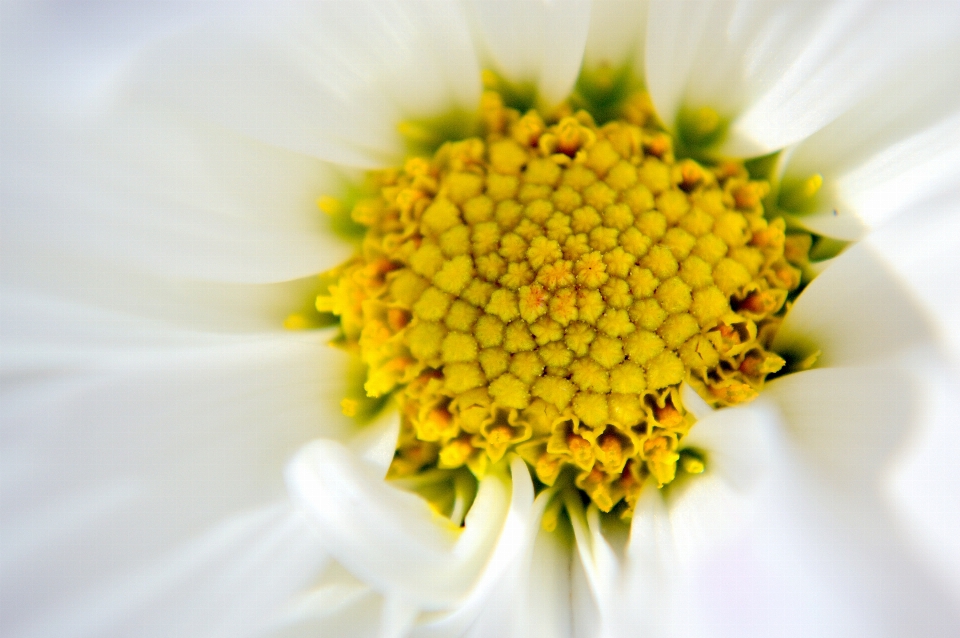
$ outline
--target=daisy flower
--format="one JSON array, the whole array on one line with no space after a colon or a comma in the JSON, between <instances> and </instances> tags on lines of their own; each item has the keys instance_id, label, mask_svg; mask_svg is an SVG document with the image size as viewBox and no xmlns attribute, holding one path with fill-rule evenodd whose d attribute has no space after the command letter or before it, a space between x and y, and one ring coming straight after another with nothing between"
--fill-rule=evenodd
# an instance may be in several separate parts
<instances>
[{"instance_id":1,"label":"daisy flower","mask_svg":"<svg viewBox=\"0 0 960 638\"><path fill-rule=\"evenodd\" d=\"M248 5L3 5L2 10L2 276L1 625L8 636L394 636L953 635L960 630L960 485L951 472L957 451L957 289L960 163L960 14L947 3L595 2L340 3Z\"/></svg>"}]
</instances>

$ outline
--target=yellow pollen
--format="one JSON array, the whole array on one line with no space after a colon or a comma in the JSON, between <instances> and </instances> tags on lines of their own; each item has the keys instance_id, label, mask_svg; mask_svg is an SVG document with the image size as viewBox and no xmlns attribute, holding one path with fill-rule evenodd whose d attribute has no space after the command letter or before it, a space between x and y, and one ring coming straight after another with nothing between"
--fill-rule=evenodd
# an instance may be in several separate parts
<instances>
[{"instance_id":1,"label":"yellow pollen","mask_svg":"<svg viewBox=\"0 0 960 638\"><path fill-rule=\"evenodd\" d=\"M695 420L681 402L680 384L687 383L714 408L752 400L768 376L786 365L769 347L810 248L809 236L787 234L783 219L767 220L762 207L769 184L751 179L742 165L730 161L714 166L674 157L674 139L655 127L649 99L643 94L627 99L623 118L598 126L590 115L567 106L550 116L507 108L501 95L487 91L481 103L482 136L444 144L431 158L410 158L402 169L373 173L377 191L353 205L352 218L368 228L358 255L326 276L333 282L316 301L318 311L338 316L342 335L339 344L358 354L368 371L365 386L368 397L393 397L403 422L390 477L402 477L433 469L481 475L509 454L519 454L546 486L563 480L583 491L601 510L630 517L647 477L663 487L680 474L698 474L709 468L702 454L685 449L683 441ZM706 139L724 126L716 111L705 108L687 115L690 134ZM813 198L823 183L817 174L798 187L799 197ZM341 203L325 196L317 203L326 213L338 214ZM353 397L340 404L349 417L366 408ZM544 526L556 526L558 507L552 505ZM292 314L287 327L298 328L305 323Z\"/></svg>"}]
</instances>

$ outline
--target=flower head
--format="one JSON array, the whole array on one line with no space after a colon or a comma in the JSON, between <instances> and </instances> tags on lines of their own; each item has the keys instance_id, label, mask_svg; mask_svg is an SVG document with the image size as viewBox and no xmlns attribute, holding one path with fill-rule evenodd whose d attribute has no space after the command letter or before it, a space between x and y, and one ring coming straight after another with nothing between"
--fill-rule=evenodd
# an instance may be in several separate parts
<instances>
[{"instance_id":1,"label":"flower head","mask_svg":"<svg viewBox=\"0 0 960 638\"><path fill-rule=\"evenodd\" d=\"M80 14L75 23L29 6L4 7L3 170L3 580L3 632L12 635L225 635L271 631L399 635L769 635L794 631L847 635L951 635L960 568L952 460L955 455L956 255L959 114L957 13L947 6L763 3L477 3L264 6L218 17L216 11ZM378 191L362 202L363 173L378 170ZM345 350L326 345L338 333Z\"/></svg>"}]
</instances>

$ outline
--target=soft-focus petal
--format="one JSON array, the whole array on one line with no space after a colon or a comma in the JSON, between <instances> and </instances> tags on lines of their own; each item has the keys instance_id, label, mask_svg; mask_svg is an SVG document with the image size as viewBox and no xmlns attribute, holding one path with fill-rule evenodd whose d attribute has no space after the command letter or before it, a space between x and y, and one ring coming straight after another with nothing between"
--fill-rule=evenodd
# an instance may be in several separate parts
<instances>
[{"instance_id":1,"label":"soft-focus petal","mask_svg":"<svg viewBox=\"0 0 960 638\"><path fill-rule=\"evenodd\" d=\"M925 356L912 361L920 372L921 389L924 393L918 411L917 424L894 459L894 466L886 486L894 506L894 512L904 529L910 545L948 585L955 601L960 601L960 510L956 505L960 500L960 479L952 469L960 444L960 429L957 424L960 407L960 373L955 363L938 365Z\"/></svg>"},{"instance_id":2,"label":"soft-focus petal","mask_svg":"<svg viewBox=\"0 0 960 638\"><path fill-rule=\"evenodd\" d=\"M92 3L68 3L6 2L0 5L0 23L3 33L0 43L0 74L5 79L0 88L4 109L4 119L26 121L41 115L56 119L69 119L100 105L108 88L126 69L132 59L157 41L172 34L181 33L236 11L236 3L132 3L114 0Z\"/></svg>"},{"instance_id":3,"label":"soft-focus petal","mask_svg":"<svg viewBox=\"0 0 960 638\"><path fill-rule=\"evenodd\" d=\"M695 617L701 625L700 629L718 637L817 636L880 636L955 635L960 624L942 588L912 560L908 547L898 535L896 526L876 499L856 488L818 477L814 470L788 456L781 456L775 482L770 483L752 521L739 538L722 545L692 568L685 580L692 625Z\"/></svg>"},{"instance_id":4,"label":"soft-focus petal","mask_svg":"<svg viewBox=\"0 0 960 638\"><path fill-rule=\"evenodd\" d=\"M134 96L186 111L274 145L340 164L369 168L400 161L404 150L397 126L402 118L438 115L454 106L473 110L479 97L479 74L464 17L457 4L447 2L394 4L371 2L283 4L241 12L234 20L187 35L158 47L133 70Z\"/></svg>"},{"instance_id":5,"label":"soft-focus petal","mask_svg":"<svg viewBox=\"0 0 960 638\"><path fill-rule=\"evenodd\" d=\"M904 443L918 425L918 417L922 414L918 381L902 368L871 366L814 369L786 376L768 384L764 394L779 405L785 427L804 453L809 454L816 471L843 484L869 486L889 471L893 455Z\"/></svg>"},{"instance_id":6,"label":"soft-focus petal","mask_svg":"<svg viewBox=\"0 0 960 638\"><path fill-rule=\"evenodd\" d=\"M652 1L648 27L646 60L648 85L662 119L672 125L680 108L712 107L731 121L723 152L746 157L768 153L798 141L830 123L890 75L912 67L916 51L947 41L955 34L957 17L952 7L936 4L864 3L782 3L726 2L696 3Z\"/></svg>"},{"instance_id":7,"label":"soft-focus petal","mask_svg":"<svg viewBox=\"0 0 960 638\"><path fill-rule=\"evenodd\" d=\"M238 514L169 549L155 529L164 521L128 521L126 534L117 535L118 521L101 531L102 538L90 539L89 520L112 514L111 509L128 494L85 494L66 508L65 504L33 521L41 538L53 526L66 537L46 544L47 549L84 547L84 551L44 553L43 560L33 556L28 572L4 569L3 632L5 636L157 636L232 636L252 633L262 629L268 617L295 592L304 586L322 565L326 557L314 532L285 503ZM22 530L10 527L5 520L5 558L17 549L8 546ZM123 552L133 544L145 545L148 550L137 561Z\"/></svg>"},{"instance_id":8,"label":"soft-focus petal","mask_svg":"<svg viewBox=\"0 0 960 638\"><path fill-rule=\"evenodd\" d=\"M320 582L305 592L297 596L282 610L268 635L274 638L314 638L325 635L346 636L361 638L372 638L380 635L383 598L368 585L359 580L336 563L331 563L325 570Z\"/></svg>"},{"instance_id":9,"label":"soft-focus petal","mask_svg":"<svg viewBox=\"0 0 960 638\"><path fill-rule=\"evenodd\" d=\"M511 463L512 494L510 509L495 547L487 560L482 573L470 592L453 612L425 622L413 632L412 636L516 636L553 636L558 625L557 618L540 618L539 614L556 610L560 603L556 592L549 589L540 592L536 586L542 582L543 575L534 571L535 542L544 508L553 494L549 492L542 493L534 502L533 487L528 468L522 460L515 457ZM545 557L541 551L539 558L548 561L546 566L556 568L556 557L549 553L557 548L550 546ZM563 626L561 616L559 626Z\"/></svg>"},{"instance_id":10,"label":"soft-focus petal","mask_svg":"<svg viewBox=\"0 0 960 638\"><path fill-rule=\"evenodd\" d=\"M583 573L582 580L574 572L574 588L575 616L574 623L575 635L585 635L606 638L614 633L620 616L614 612L620 601L619 593L622 573L621 557L617 555L616 549L622 549L622 539L612 547L600 526L597 507L591 506L585 511L579 500L579 496L567 496L566 506L572 525L576 542L576 555ZM589 624L581 625L582 619L576 616L582 613L589 619L594 608L596 614L593 626Z\"/></svg>"},{"instance_id":11,"label":"soft-focus petal","mask_svg":"<svg viewBox=\"0 0 960 638\"><path fill-rule=\"evenodd\" d=\"M668 490L669 510L678 562L688 564L707 553L748 524L756 494L773 471L779 451L778 431L782 426L775 409L766 401L758 401L748 406L718 410L698 421L684 441L684 445L698 450L705 455L707 470L702 474L682 480Z\"/></svg>"},{"instance_id":12,"label":"soft-focus petal","mask_svg":"<svg viewBox=\"0 0 960 638\"><path fill-rule=\"evenodd\" d=\"M326 440L318 440L303 448L289 465L287 473L290 488L316 519L331 555L360 578L388 596L392 594L403 596L409 603L427 609L446 606L464 594L483 568L504 524L510 505L505 479L492 474L483 480L462 532L449 521L433 511L422 497L386 484L378 469L357 457L341 444Z\"/></svg>"},{"instance_id":13,"label":"soft-focus petal","mask_svg":"<svg viewBox=\"0 0 960 638\"><path fill-rule=\"evenodd\" d=\"M471 2L470 7L480 49L490 68L512 82L533 84L539 91L539 96L544 103L552 106L568 96L575 83L582 61L590 23L590 0L559 0L555 2L542 2L535 0L522 0L517 2Z\"/></svg>"},{"instance_id":14,"label":"soft-focus petal","mask_svg":"<svg viewBox=\"0 0 960 638\"><path fill-rule=\"evenodd\" d=\"M590 16L590 26L584 53L584 67L589 69L604 65L609 65L615 68L625 64L631 65L633 72L642 75L644 71L644 39L646 35L647 0L592 0Z\"/></svg>"},{"instance_id":15,"label":"soft-focus petal","mask_svg":"<svg viewBox=\"0 0 960 638\"><path fill-rule=\"evenodd\" d=\"M331 267L351 254L352 246L331 236L325 216L315 205L319 194L341 192L343 175L315 159L267 146L229 132L178 118L143 112L134 114L117 111L67 128L44 123L15 127L5 120L1 128L4 169L1 183L5 209L2 231L4 268L24 279L46 274L58 267L73 267L80 259L108 264L112 269L233 282L274 282L309 276Z\"/></svg>"},{"instance_id":16,"label":"soft-focus petal","mask_svg":"<svg viewBox=\"0 0 960 638\"><path fill-rule=\"evenodd\" d=\"M954 43L947 47L928 51L906 75L891 75L875 93L861 97L858 103L831 123L790 150L784 169L784 179L797 182L815 174L823 175L824 185L816 200L816 208L798 217L801 224L819 233L843 239L860 239L869 229L876 228L892 216L923 206L924 202L955 188L960 175L960 48Z\"/></svg>"},{"instance_id":17,"label":"soft-focus petal","mask_svg":"<svg viewBox=\"0 0 960 638\"><path fill-rule=\"evenodd\" d=\"M600 620L600 611L588 578L586 574L585 560L590 559L582 556L580 551L574 551L571 561L571 594L572 635L576 638L597 638L599 634Z\"/></svg>"},{"instance_id":18,"label":"soft-focus petal","mask_svg":"<svg viewBox=\"0 0 960 638\"><path fill-rule=\"evenodd\" d=\"M949 346L952 358L960 357L960 279L956 275L960 268L960 181L954 180L933 196L902 210L892 219L867 237L863 243L878 255L884 268L893 273L902 284L920 304L940 339Z\"/></svg>"},{"instance_id":19,"label":"soft-focus petal","mask_svg":"<svg viewBox=\"0 0 960 638\"><path fill-rule=\"evenodd\" d=\"M817 366L837 366L862 365L887 358L894 358L900 353L911 349L936 343L937 337L924 310L919 307L914 297L874 248L865 244L857 244L842 254L804 290L790 310L776 336L773 350L802 358L820 350Z\"/></svg>"},{"instance_id":20,"label":"soft-focus petal","mask_svg":"<svg viewBox=\"0 0 960 638\"><path fill-rule=\"evenodd\" d=\"M344 395L343 370L345 355L329 351L329 333L249 333L230 335L178 329L175 325L34 295L14 294L5 290L2 319L4 393L0 418L4 581L21 583L4 591L3 609L18 607L16 622L27 627L40 620L29 616L49 608L56 619L89 594L91 602L113 590L163 556L176 557L190 543L239 514L286 498L281 468L302 443L322 433L341 437L354 428L348 419L328 410ZM150 606L149 594L134 602L118 599L116 609L103 601L106 627L137 611L120 606ZM180 578L156 568L157 582ZM210 565L210 580L222 576ZM163 603L158 584L156 603Z\"/></svg>"}]
</instances>

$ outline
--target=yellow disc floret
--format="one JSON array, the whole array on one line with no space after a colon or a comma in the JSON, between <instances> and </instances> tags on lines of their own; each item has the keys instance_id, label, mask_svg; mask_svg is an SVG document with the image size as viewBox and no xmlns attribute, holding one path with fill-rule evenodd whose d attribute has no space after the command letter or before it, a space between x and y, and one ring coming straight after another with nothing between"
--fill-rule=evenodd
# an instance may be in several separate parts
<instances>
[{"instance_id":1,"label":"yellow disc floret","mask_svg":"<svg viewBox=\"0 0 960 638\"><path fill-rule=\"evenodd\" d=\"M483 95L484 137L444 144L431 159L411 158L402 169L376 173L377 195L354 205L353 220L368 227L358 256L329 275L335 283L317 301L317 308L339 316L343 344L359 354L368 371L365 387L368 397L395 397L402 415L402 430L390 476L405 476L431 468L468 468L477 475L512 451L526 460L544 485L566 476L604 512L617 506L628 517L648 476L663 486L680 474L704 472L705 458L681 443L695 420L681 404L679 386L685 381L715 408L749 400L785 361L767 349L791 290L799 286L800 273L784 256L786 238L783 220L767 221L761 205L769 189L735 162L712 166L674 158L672 138L652 126L648 100L633 100L625 118L597 126L589 114L568 109L553 117L507 109L496 92ZM343 401L345 414L358 411L354 399Z\"/></svg>"}]
</instances>

